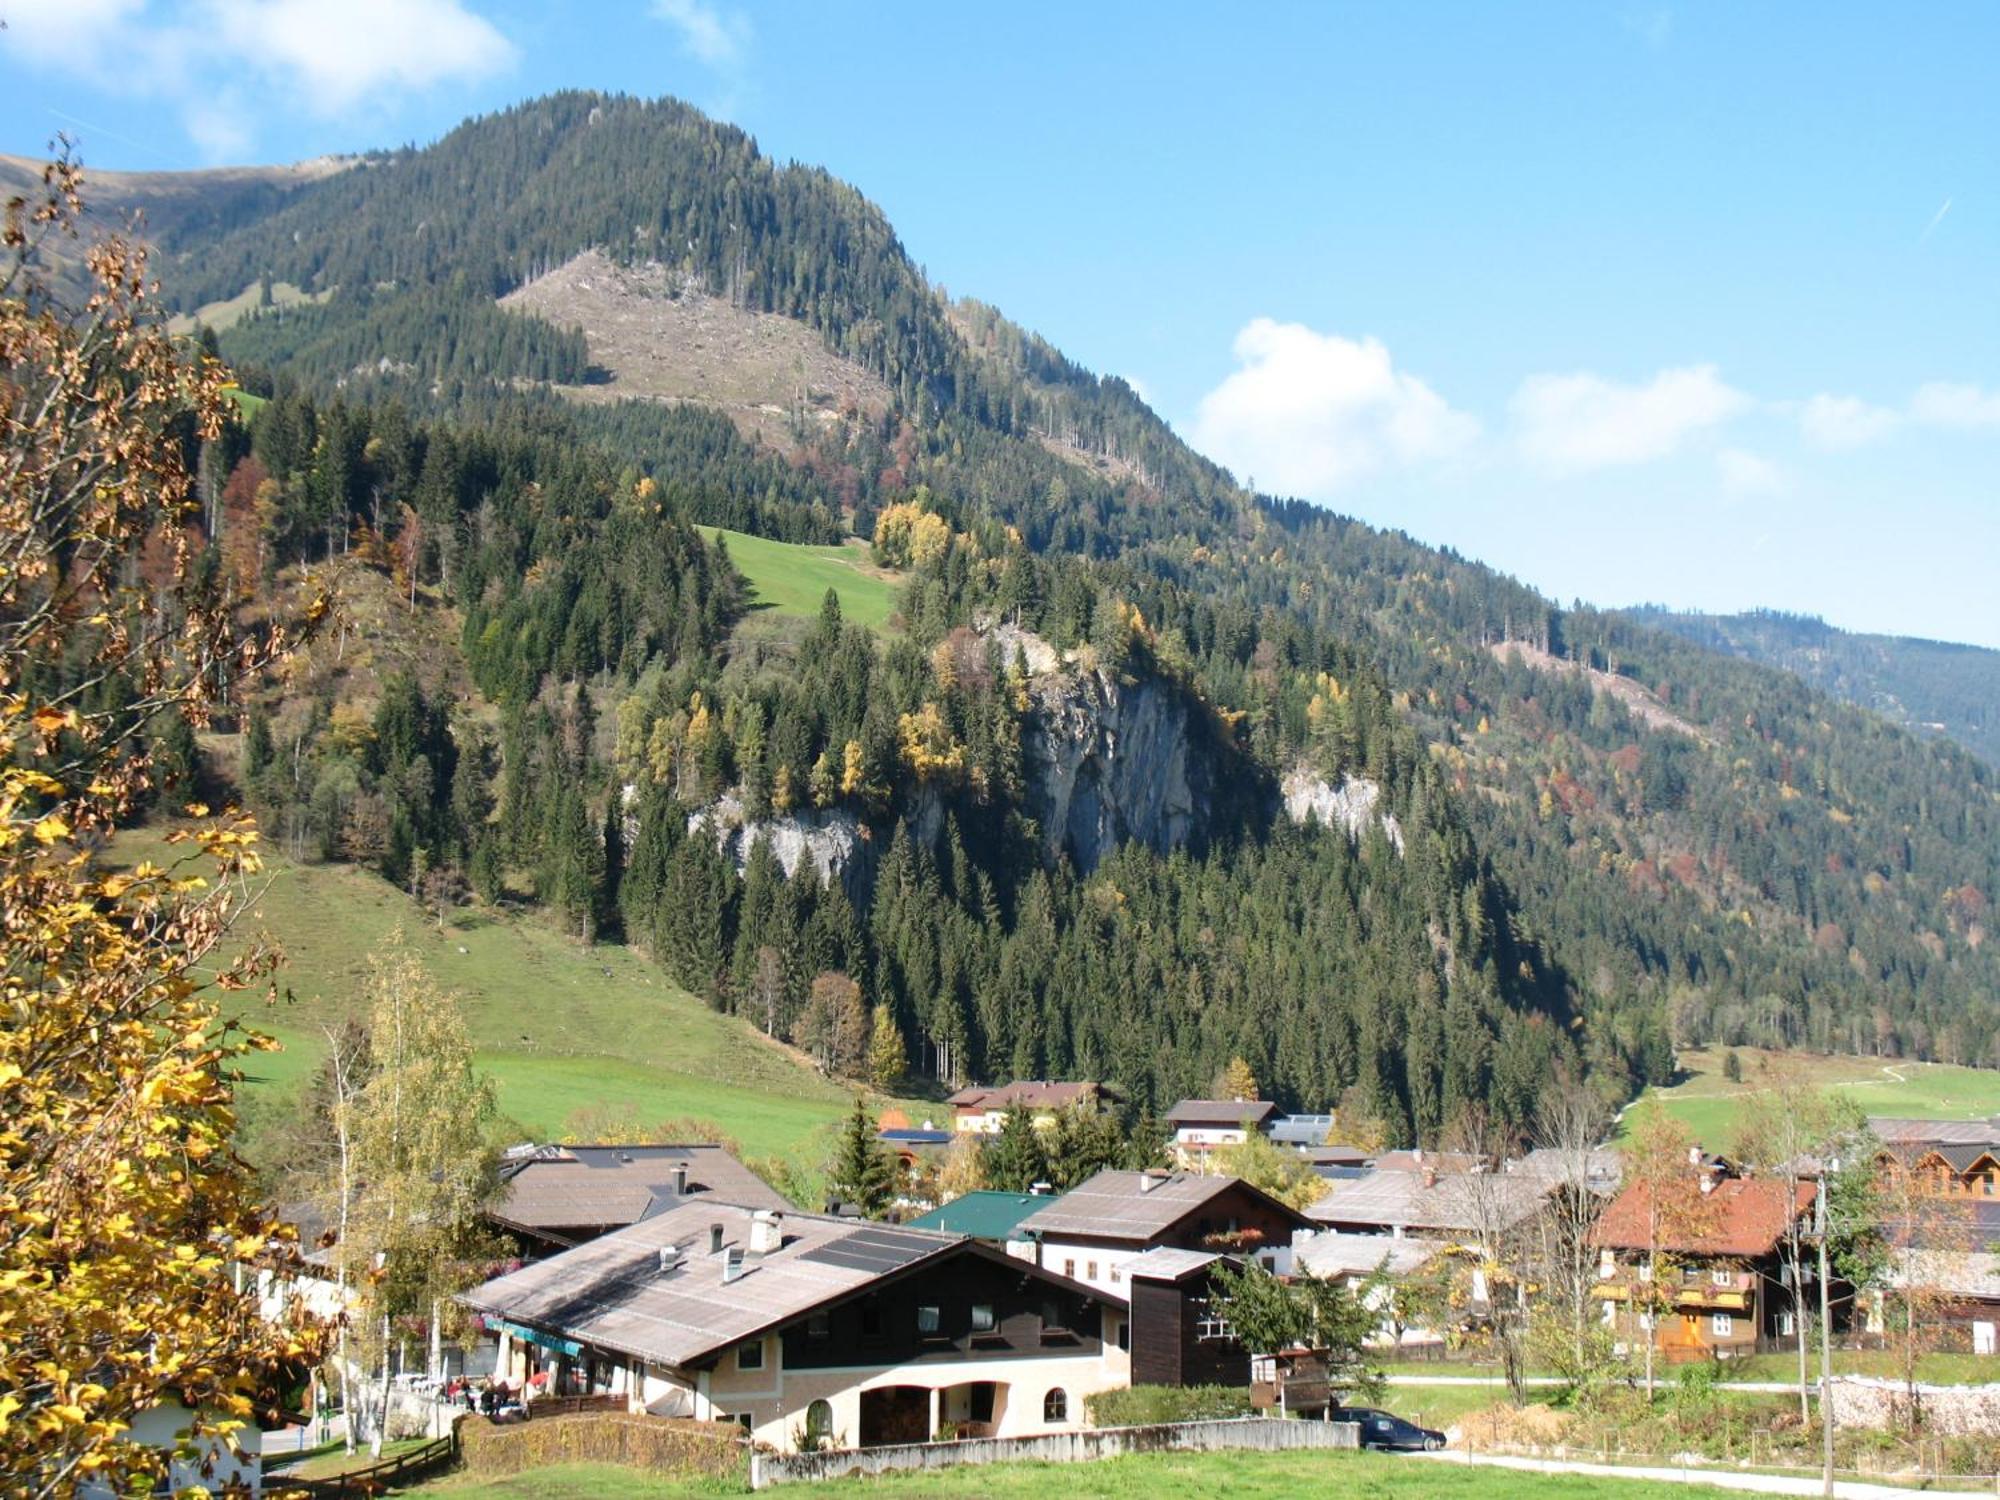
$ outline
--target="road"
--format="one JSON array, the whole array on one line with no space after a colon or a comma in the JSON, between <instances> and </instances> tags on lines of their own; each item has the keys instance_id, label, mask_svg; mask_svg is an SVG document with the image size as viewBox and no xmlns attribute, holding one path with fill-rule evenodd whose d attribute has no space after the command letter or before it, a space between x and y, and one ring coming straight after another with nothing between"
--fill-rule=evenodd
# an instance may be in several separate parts
<instances>
[{"instance_id":1,"label":"road","mask_svg":"<svg viewBox=\"0 0 2000 1500\"><path fill-rule=\"evenodd\" d=\"M1503 1388L1508 1384L1502 1377L1468 1376L1440 1376L1391 1374L1385 1378L1390 1386L1472 1387L1484 1386ZM1717 1385L1720 1390L1767 1394L1797 1393L1797 1382L1755 1381L1722 1381ZM1564 1382L1558 1377L1527 1377L1522 1383L1529 1388L1551 1388L1563 1386ZM1672 1384L1671 1380L1661 1380L1663 1388Z\"/></svg>"}]
</instances>

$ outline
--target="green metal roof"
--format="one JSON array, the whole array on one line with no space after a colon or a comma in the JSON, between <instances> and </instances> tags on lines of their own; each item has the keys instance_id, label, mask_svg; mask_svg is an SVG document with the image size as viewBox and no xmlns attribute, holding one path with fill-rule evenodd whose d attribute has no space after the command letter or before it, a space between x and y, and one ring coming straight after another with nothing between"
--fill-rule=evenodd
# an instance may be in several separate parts
<instances>
[{"instance_id":1,"label":"green metal roof","mask_svg":"<svg viewBox=\"0 0 2000 1500\"><path fill-rule=\"evenodd\" d=\"M1039 1208L1047 1206L1052 1200L1047 1196L983 1190L966 1194L909 1222L908 1227L969 1235L978 1239L1003 1240L1009 1237L1017 1224Z\"/></svg>"}]
</instances>

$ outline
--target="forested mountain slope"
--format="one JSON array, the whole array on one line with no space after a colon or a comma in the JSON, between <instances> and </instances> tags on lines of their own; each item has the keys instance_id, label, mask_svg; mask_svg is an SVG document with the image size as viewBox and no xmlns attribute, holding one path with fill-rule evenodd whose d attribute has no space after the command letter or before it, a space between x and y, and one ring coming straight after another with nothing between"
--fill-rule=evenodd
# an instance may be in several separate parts
<instances>
[{"instance_id":1,"label":"forested mountain slope","mask_svg":"<svg viewBox=\"0 0 2000 1500\"><path fill-rule=\"evenodd\" d=\"M2000 765L2000 650L1924 639L1844 631L1814 617L1764 610L1734 615L1687 613L1649 606L1624 611L1644 623L1671 631L1706 647L1792 671L1813 685L1921 733L1946 734L1991 763Z\"/></svg>"},{"instance_id":2,"label":"forested mountain slope","mask_svg":"<svg viewBox=\"0 0 2000 1500\"><path fill-rule=\"evenodd\" d=\"M259 770L260 795L337 857L372 859L404 881L442 867L493 889L507 881L656 950L684 984L776 1027L804 1025L815 972L854 973L938 1077L1100 1072L1158 1103L1242 1052L1288 1103L1322 1103L1352 1088L1403 1136L1430 1136L1470 1098L1522 1119L1553 1068L1584 1065L1615 1096L1667 1072L1671 1040L1760 1040L1993 1062L2000 975L1986 907L2000 883L2000 808L1991 767L1772 671L1617 615L1565 610L1482 566L1312 507L1251 496L1179 442L1120 380L1096 378L979 303L948 304L918 274L877 209L823 172L768 163L745 136L678 105L565 94L470 123L429 149L381 155L225 232L165 233L167 289L190 308L272 276L328 299L251 318L223 339L271 405L230 451L211 455L220 554L251 574L346 554L406 576L413 607L455 638L497 730L488 741L424 682L344 707L339 683L264 708L273 754L296 729L290 779ZM793 317L891 392L892 404L756 432L696 402L568 401L548 388L592 380L587 337L498 307L497 299L588 250L662 272L745 311ZM829 615L804 642L775 646L742 630L742 586L697 523L816 543L858 531L905 583L897 629L877 637ZM1036 765L1077 763L1111 786L1108 722L1136 700L1175 705L1158 751L1208 767L1116 850L1049 839ZM858 881L773 866L840 823L864 855ZM1293 825L1277 789L1304 780L1321 806L1375 804L1353 830ZM740 872L689 820L765 826ZM1135 829L1087 807L1086 827Z\"/></svg>"}]
</instances>

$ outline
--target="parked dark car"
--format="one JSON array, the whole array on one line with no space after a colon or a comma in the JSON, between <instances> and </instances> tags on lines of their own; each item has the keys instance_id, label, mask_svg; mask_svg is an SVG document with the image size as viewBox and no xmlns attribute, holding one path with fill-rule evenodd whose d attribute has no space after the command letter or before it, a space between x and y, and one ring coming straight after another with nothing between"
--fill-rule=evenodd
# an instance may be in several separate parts
<instances>
[{"instance_id":1,"label":"parked dark car","mask_svg":"<svg viewBox=\"0 0 2000 1500\"><path fill-rule=\"evenodd\" d=\"M1444 1449L1446 1443L1445 1433L1426 1428L1381 1410L1369 1408L1337 1408L1330 1414L1331 1420L1356 1422L1360 1429L1360 1445L1365 1448L1389 1451L1432 1451Z\"/></svg>"}]
</instances>

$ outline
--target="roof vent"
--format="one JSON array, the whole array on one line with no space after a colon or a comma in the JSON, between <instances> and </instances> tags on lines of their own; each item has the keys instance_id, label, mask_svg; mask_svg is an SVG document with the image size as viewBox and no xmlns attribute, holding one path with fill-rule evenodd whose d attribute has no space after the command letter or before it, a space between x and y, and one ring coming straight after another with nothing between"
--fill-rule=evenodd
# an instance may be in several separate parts
<instances>
[{"instance_id":1,"label":"roof vent","mask_svg":"<svg viewBox=\"0 0 2000 1500\"><path fill-rule=\"evenodd\" d=\"M677 1196L686 1196L688 1186L688 1168L686 1163L679 1163L674 1166L672 1177L673 1189Z\"/></svg>"},{"instance_id":2,"label":"roof vent","mask_svg":"<svg viewBox=\"0 0 2000 1500\"><path fill-rule=\"evenodd\" d=\"M615 1153L616 1160L625 1164L630 1164L633 1159L630 1153L624 1150L620 1150Z\"/></svg>"},{"instance_id":3,"label":"roof vent","mask_svg":"<svg viewBox=\"0 0 2000 1500\"><path fill-rule=\"evenodd\" d=\"M666 1274L680 1269L685 1261L685 1249L677 1243L669 1243L658 1248L658 1260L657 1269L660 1274Z\"/></svg>"},{"instance_id":4,"label":"roof vent","mask_svg":"<svg viewBox=\"0 0 2000 1500\"><path fill-rule=\"evenodd\" d=\"M709 1225L709 1254L719 1254L723 1248L725 1230L723 1223L717 1222Z\"/></svg>"},{"instance_id":5,"label":"roof vent","mask_svg":"<svg viewBox=\"0 0 2000 1500\"><path fill-rule=\"evenodd\" d=\"M1166 1173L1149 1170L1140 1173L1139 1180L1139 1189L1141 1193L1149 1193L1168 1180Z\"/></svg>"},{"instance_id":6,"label":"roof vent","mask_svg":"<svg viewBox=\"0 0 2000 1500\"><path fill-rule=\"evenodd\" d=\"M722 1277L722 1281L725 1285L738 1279L744 1274L743 1250L738 1247L732 1247L725 1251Z\"/></svg>"}]
</instances>

